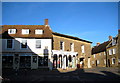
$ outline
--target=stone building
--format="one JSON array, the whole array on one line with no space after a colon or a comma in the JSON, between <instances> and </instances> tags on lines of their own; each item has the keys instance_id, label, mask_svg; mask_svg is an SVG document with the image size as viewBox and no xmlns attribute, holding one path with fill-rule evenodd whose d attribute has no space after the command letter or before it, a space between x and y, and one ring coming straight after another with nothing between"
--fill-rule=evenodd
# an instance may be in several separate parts
<instances>
[{"instance_id":1,"label":"stone building","mask_svg":"<svg viewBox=\"0 0 120 83\"><path fill-rule=\"evenodd\" d=\"M58 65L56 65L56 68L62 68L60 67L67 68L65 67L70 68L77 68L77 64L81 64L84 68L89 68L91 67L90 63L91 47L91 43L93 42L88 41L75 37L62 34L54 32L53 33L53 48L52 53L53 51L53 57L55 57L53 61L56 62L54 63ZM62 64L61 66L62 62L66 63L63 66ZM61 62L58 64L57 63L57 61Z\"/></svg>"},{"instance_id":2,"label":"stone building","mask_svg":"<svg viewBox=\"0 0 120 83\"><path fill-rule=\"evenodd\" d=\"M120 71L120 28L118 31L118 50L117 48L118 54L118 61L119 73Z\"/></svg>"},{"instance_id":3,"label":"stone building","mask_svg":"<svg viewBox=\"0 0 120 83\"><path fill-rule=\"evenodd\" d=\"M34 69L43 68L49 68L50 70L58 68L66 69L69 68L77 68L77 65L81 64L83 68L89 68L91 67L90 62L91 48L91 44L92 42L75 37L53 32L48 24L48 19L45 19L45 24L43 25L4 25L2 26L1 39L3 43L2 46L2 58L3 68L11 68L15 69L26 68Z\"/></svg>"},{"instance_id":4,"label":"stone building","mask_svg":"<svg viewBox=\"0 0 120 83\"><path fill-rule=\"evenodd\" d=\"M117 42L118 38L118 34L117 36L112 38L112 37L111 35L111 39L108 45L106 46L107 50L107 61L108 65L106 66L111 67L117 67L118 65L118 53L117 48L118 50L117 46L118 48L118 40Z\"/></svg>"},{"instance_id":5,"label":"stone building","mask_svg":"<svg viewBox=\"0 0 120 83\"><path fill-rule=\"evenodd\" d=\"M106 50L107 52L106 47L108 45L110 41L106 41L106 42L99 44L101 43L97 43L97 45L92 48L92 50L91 63L92 67L106 67L107 63L106 64L107 60L107 54Z\"/></svg>"},{"instance_id":6,"label":"stone building","mask_svg":"<svg viewBox=\"0 0 120 83\"><path fill-rule=\"evenodd\" d=\"M96 43L98 44L92 48L92 50L91 63L92 67L117 67L118 65L118 53L117 48L118 50L117 46L118 48L118 42L117 44L118 38L118 36L114 37L114 38L111 36L109 36L109 40L101 44L100 43Z\"/></svg>"}]
</instances>

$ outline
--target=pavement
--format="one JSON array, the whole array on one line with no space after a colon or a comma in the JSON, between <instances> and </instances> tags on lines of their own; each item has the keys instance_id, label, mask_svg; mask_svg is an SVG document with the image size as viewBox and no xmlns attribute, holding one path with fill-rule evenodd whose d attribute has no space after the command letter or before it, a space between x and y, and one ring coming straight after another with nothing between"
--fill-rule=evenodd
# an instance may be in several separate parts
<instances>
[{"instance_id":1,"label":"pavement","mask_svg":"<svg viewBox=\"0 0 120 83\"><path fill-rule=\"evenodd\" d=\"M28 83L32 83L49 82L67 82L65 81L74 82L84 83L89 82L98 82L105 81L120 82L120 73L118 73L118 68L112 68L108 67L110 68L102 67L104 68L100 67L102 68L97 68L81 69L68 69L66 70L58 69L50 71L48 70L43 70L39 69L35 70L26 69L28 70L22 69L16 72L15 70L8 69L4 69L3 72L3 79L2 83L14 83L12 82L16 83L20 82L24 83L22 82Z\"/></svg>"}]
</instances>

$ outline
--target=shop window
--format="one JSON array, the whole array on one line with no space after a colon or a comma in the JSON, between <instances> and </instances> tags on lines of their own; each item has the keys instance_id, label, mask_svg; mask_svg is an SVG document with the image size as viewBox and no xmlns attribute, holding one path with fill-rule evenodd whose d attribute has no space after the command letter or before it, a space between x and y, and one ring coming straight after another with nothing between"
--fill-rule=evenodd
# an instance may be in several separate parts
<instances>
[{"instance_id":1,"label":"shop window","mask_svg":"<svg viewBox=\"0 0 120 83\"><path fill-rule=\"evenodd\" d=\"M13 40L11 39L7 39L7 48L12 48L13 46Z\"/></svg>"},{"instance_id":2,"label":"shop window","mask_svg":"<svg viewBox=\"0 0 120 83\"><path fill-rule=\"evenodd\" d=\"M33 63L37 63L37 56L33 56Z\"/></svg>"},{"instance_id":3,"label":"shop window","mask_svg":"<svg viewBox=\"0 0 120 83\"><path fill-rule=\"evenodd\" d=\"M48 66L48 56L40 57L39 55L38 60L38 66Z\"/></svg>"},{"instance_id":4,"label":"shop window","mask_svg":"<svg viewBox=\"0 0 120 83\"><path fill-rule=\"evenodd\" d=\"M5 68L12 68L13 66L13 56L2 56L2 67Z\"/></svg>"}]
</instances>

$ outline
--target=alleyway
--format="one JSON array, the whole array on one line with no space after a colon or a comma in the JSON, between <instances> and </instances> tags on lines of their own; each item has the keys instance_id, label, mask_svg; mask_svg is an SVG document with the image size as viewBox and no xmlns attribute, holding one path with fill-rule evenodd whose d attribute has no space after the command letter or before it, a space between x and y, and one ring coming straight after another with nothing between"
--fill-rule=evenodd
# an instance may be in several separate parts
<instances>
[{"instance_id":1,"label":"alleyway","mask_svg":"<svg viewBox=\"0 0 120 83\"><path fill-rule=\"evenodd\" d=\"M89 82L108 81L120 82L120 73L118 73L118 68L94 68L90 69L76 69L62 70L58 70L60 71L56 70L51 71L45 70L39 70L41 69L35 70L19 70L17 74L16 73L15 71L7 69L8 70L3 70L3 79L4 77L3 83L9 83L14 82L18 83L19 82L34 83L42 82L47 81L72 81L70 82L79 81L81 83Z\"/></svg>"}]
</instances>

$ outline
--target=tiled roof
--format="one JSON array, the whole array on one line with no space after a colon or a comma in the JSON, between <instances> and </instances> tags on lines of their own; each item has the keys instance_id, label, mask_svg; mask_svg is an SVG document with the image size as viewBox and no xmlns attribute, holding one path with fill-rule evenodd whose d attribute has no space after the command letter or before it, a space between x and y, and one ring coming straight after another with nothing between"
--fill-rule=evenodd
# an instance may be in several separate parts
<instances>
[{"instance_id":1,"label":"tiled roof","mask_svg":"<svg viewBox=\"0 0 120 83\"><path fill-rule=\"evenodd\" d=\"M111 42L109 41L107 41L99 45L92 48L92 54L101 53L99 52L104 52L106 50L106 46Z\"/></svg>"},{"instance_id":2,"label":"tiled roof","mask_svg":"<svg viewBox=\"0 0 120 83\"><path fill-rule=\"evenodd\" d=\"M16 38L16 37L21 38L52 38L52 31L51 31L49 26L43 25L3 25L2 28L2 38L7 38L11 37ZM17 29L17 33L15 34L8 34L8 29ZM29 29L30 31L30 33L26 35L22 34L22 29ZM40 35L36 34L35 33L35 29L39 29L43 30L43 34Z\"/></svg>"},{"instance_id":3,"label":"tiled roof","mask_svg":"<svg viewBox=\"0 0 120 83\"><path fill-rule=\"evenodd\" d=\"M56 32L52 32L54 36L55 35L63 37L70 38L76 40L85 41L83 42L93 43L90 41L84 40L77 37L69 36L70 35L61 34Z\"/></svg>"}]
</instances>

